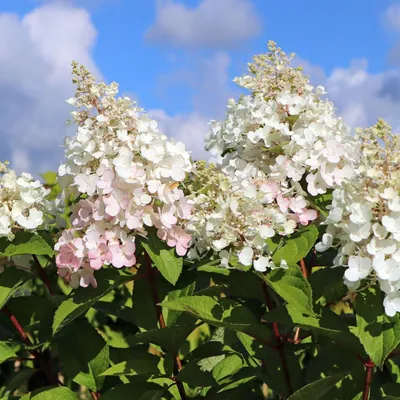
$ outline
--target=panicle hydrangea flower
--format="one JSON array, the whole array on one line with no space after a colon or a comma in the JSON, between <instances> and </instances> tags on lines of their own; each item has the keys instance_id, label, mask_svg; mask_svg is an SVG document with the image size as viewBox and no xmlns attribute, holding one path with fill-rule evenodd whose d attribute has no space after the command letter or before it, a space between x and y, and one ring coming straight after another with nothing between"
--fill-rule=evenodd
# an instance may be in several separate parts
<instances>
[{"instance_id":1,"label":"panicle hydrangea flower","mask_svg":"<svg viewBox=\"0 0 400 400\"><path fill-rule=\"evenodd\" d=\"M196 210L189 226L194 238L195 251L199 253L208 249L225 253L231 249L243 265L253 265L256 269L265 271L268 266L273 266L265 239L276 235L290 235L297 227L306 225L317 218L317 212L311 208L308 198L321 194L340 185L344 179L353 176L353 167L358 155L356 143L341 119L336 116L332 103L321 98L325 93L322 87L313 88L299 69L290 66L291 58L269 41L269 53L255 56L254 63L248 65L250 74L234 80L241 86L251 91L251 95L243 96L237 101L229 100L226 118L223 122L212 121L210 134L206 140L206 148L216 157L221 173L214 171L215 182L210 184L212 172L208 169L203 184L211 190L199 189L199 195L194 200Z\"/></svg>"},{"instance_id":2,"label":"panicle hydrangea flower","mask_svg":"<svg viewBox=\"0 0 400 400\"><path fill-rule=\"evenodd\" d=\"M79 109L71 113L77 126L76 136L65 138L65 148L66 162L59 167L59 175L66 194L80 195L80 200L74 205L71 219L72 229L64 231L56 246L59 275L65 277L72 287L97 285L92 273L108 263L117 268L134 266L135 262L135 235L146 236L148 227L155 227L159 238L166 241L170 247L174 247L179 255L184 255L187 251L191 237L182 227L191 213L191 204L179 187L188 173L192 171L192 163L183 143L170 140L158 131L157 122L151 119L128 97L117 97L118 85L114 82L109 85L95 82L95 78L84 67L73 63L73 81L77 87L75 97L67 101Z\"/></svg>"},{"instance_id":3,"label":"panicle hydrangea flower","mask_svg":"<svg viewBox=\"0 0 400 400\"><path fill-rule=\"evenodd\" d=\"M194 182L187 187L191 193L190 197L194 204L194 211L186 228L191 232L193 246L189 252L189 258L196 258L201 257L211 250L219 255L223 266L228 267L230 262L236 257L243 266L252 266L259 271L264 271L268 268L288 267L284 261L277 266L272 261L266 240L278 234L283 236L293 234L298 225L307 225L309 221L317 217L316 211L307 208L308 204L302 195L287 198L285 192L281 190L275 182L258 180L259 190L254 192L233 186L230 177L219 170L212 165L208 165L204 162L198 162Z\"/></svg>"},{"instance_id":4,"label":"panicle hydrangea flower","mask_svg":"<svg viewBox=\"0 0 400 400\"><path fill-rule=\"evenodd\" d=\"M293 56L289 57L273 42L269 42L267 54L257 55L249 66L250 75L234 79L237 84L253 92L249 95L241 96L238 101L229 100L225 121L212 121L210 134L206 140L206 148L215 156L223 171L232 177L233 184L240 185L256 193L259 189L256 183L258 179L274 182L285 190L290 190L294 197L298 187L297 183L301 182L309 195L315 196L341 184L344 178L352 177L353 172L352 163L356 161L358 154L353 137L349 134L349 130L340 118L335 115L335 111L332 103L321 98L325 94L324 87L313 88L300 69L289 66Z\"/></svg>"},{"instance_id":5,"label":"panicle hydrangea flower","mask_svg":"<svg viewBox=\"0 0 400 400\"><path fill-rule=\"evenodd\" d=\"M9 170L6 163L0 163L0 237L5 237L12 241L15 235L15 230L21 229L26 230L34 230L44 224L44 216L49 206L45 198L49 194L50 190L45 188L40 181L36 180L28 173L23 173L18 177L14 170Z\"/></svg>"},{"instance_id":6,"label":"panicle hydrangea flower","mask_svg":"<svg viewBox=\"0 0 400 400\"><path fill-rule=\"evenodd\" d=\"M367 280L368 285L379 284L381 289L386 295L384 302L386 314L392 316L400 310L400 155L398 151L400 144L400 136L392 134L390 126L381 118L375 126L364 130L356 129L356 138L360 141L362 153L356 176L352 179L345 181L340 188L334 189L332 204L326 221L327 229L320 242L316 246L317 251L324 251L332 246L338 247L339 252L333 264L347 266L344 278L345 284L352 290L358 290L362 280Z\"/></svg>"}]
</instances>

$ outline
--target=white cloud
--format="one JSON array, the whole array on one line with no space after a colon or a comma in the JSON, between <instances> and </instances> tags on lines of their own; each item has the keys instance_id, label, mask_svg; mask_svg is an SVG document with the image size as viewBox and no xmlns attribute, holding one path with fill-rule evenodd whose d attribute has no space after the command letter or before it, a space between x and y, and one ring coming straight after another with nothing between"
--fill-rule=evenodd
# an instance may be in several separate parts
<instances>
[{"instance_id":1,"label":"white cloud","mask_svg":"<svg viewBox=\"0 0 400 400\"><path fill-rule=\"evenodd\" d=\"M216 48L237 46L241 42L258 34L261 29L261 24L251 0L202 0L197 7L191 8L179 1L171 0L159 0L156 7L156 21L148 30L145 36L149 41L168 45L196 48L207 47Z\"/></svg>"},{"instance_id":2,"label":"white cloud","mask_svg":"<svg viewBox=\"0 0 400 400\"><path fill-rule=\"evenodd\" d=\"M396 3L390 5L382 16L381 21L384 27L393 32L393 36L397 37L397 41L394 45L389 52L388 57L388 61L393 65L398 65L400 61L400 42L398 36L400 32L400 3Z\"/></svg>"},{"instance_id":3,"label":"white cloud","mask_svg":"<svg viewBox=\"0 0 400 400\"><path fill-rule=\"evenodd\" d=\"M348 68L335 68L328 76L320 66L312 64L299 58L296 63L302 65L305 73L310 75L313 84L326 86L328 99L334 102L340 116L353 128L370 126L376 123L377 119L381 117L388 121L392 126L395 132L400 132L400 71L396 69L374 74L368 72L368 62L364 60L353 60ZM191 151L196 159L208 159L209 155L204 150L204 136L209 131L208 123L211 118L223 118L222 112L226 106L228 96L219 100L217 105L221 111L215 115L190 113L185 115L170 116L161 110L151 110L150 115L159 121L161 129L168 135L184 142ZM220 79L220 91L224 92L224 79ZM206 96L202 99L205 103L210 98ZM211 90L208 96L212 96L215 91ZM225 76L221 72L220 77Z\"/></svg>"},{"instance_id":4,"label":"white cloud","mask_svg":"<svg viewBox=\"0 0 400 400\"><path fill-rule=\"evenodd\" d=\"M379 117L386 119L392 126L395 131L400 132L400 71L396 69L373 74L368 71L368 64L367 60L353 60L348 68L335 68L329 76L325 75L321 69L306 62L300 62L304 67L305 72L309 74L314 85L322 84L327 90L329 100L333 101L338 110L338 114L353 128L358 127L367 127L375 123Z\"/></svg>"},{"instance_id":5,"label":"white cloud","mask_svg":"<svg viewBox=\"0 0 400 400\"><path fill-rule=\"evenodd\" d=\"M209 155L204 149L204 137L209 131L208 122L212 119L218 119L223 118L225 112L228 98L237 97L240 89L230 86L229 68L231 61L229 55L224 52L216 52L211 57L205 58L200 58L192 57L190 63L184 67L162 77L162 86L168 97L169 89L175 92L177 84L183 84L193 90L193 94L189 100L194 111L180 115L171 116L162 110L151 110L149 113L153 118L159 121L163 132L172 137L185 143L188 149L192 151L194 159L208 159Z\"/></svg>"},{"instance_id":6,"label":"white cloud","mask_svg":"<svg viewBox=\"0 0 400 400\"><path fill-rule=\"evenodd\" d=\"M386 10L384 17L384 23L387 27L396 31L400 31L400 4L391 4Z\"/></svg>"},{"instance_id":7,"label":"white cloud","mask_svg":"<svg viewBox=\"0 0 400 400\"><path fill-rule=\"evenodd\" d=\"M149 116L157 120L161 131L170 137L176 138L175 140L184 142L188 150L192 152L192 157L197 160L202 159L206 159L210 156L204 149L204 135L209 131L208 122L209 120L205 117L199 114L193 113L182 115L170 116L164 110L149 110Z\"/></svg>"},{"instance_id":8,"label":"white cloud","mask_svg":"<svg viewBox=\"0 0 400 400\"><path fill-rule=\"evenodd\" d=\"M56 168L63 156L62 141L67 132L65 124L70 108L64 101L74 93L71 81L70 64L73 59L83 63L97 75L98 71L91 57L90 52L96 37L96 32L90 20L90 16L85 10L58 3L44 5L35 9L21 18L14 14L0 13L0 121L1 119L0 138L2 145L0 149L0 159L10 159L12 166L20 171L27 169L35 173L43 172L48 168Z\"/></svg>"}]
</instances>

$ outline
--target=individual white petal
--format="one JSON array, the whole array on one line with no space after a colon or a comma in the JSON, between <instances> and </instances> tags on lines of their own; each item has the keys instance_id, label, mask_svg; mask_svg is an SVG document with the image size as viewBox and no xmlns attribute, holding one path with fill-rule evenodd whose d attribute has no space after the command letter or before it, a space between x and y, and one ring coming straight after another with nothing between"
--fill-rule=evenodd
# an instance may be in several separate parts
<instances>
[{"instance_id":1,"label":"individual white petal","mask_svg":"<svg viewBox=\"0 0 400 400\"><path fill-rule=\"evenodd\" d=\"M252 248L247 246L243 248L238 255L238 256L240 263L246 266L248 266L252 264L252 260L254 253Z\"/></svg>"},{"instance_id":2,"label":"individual white petal","mask_svg":"<svg viewBox=\"0 0 400 400\"><path fill-rule=\"evenodd\" d=\"M254 269L257 271L261 272L265 272L266 271L270 260L269 259L269 258L262 256L261 256L256 260L254 262Z\"/></svg>"}]
</instances>

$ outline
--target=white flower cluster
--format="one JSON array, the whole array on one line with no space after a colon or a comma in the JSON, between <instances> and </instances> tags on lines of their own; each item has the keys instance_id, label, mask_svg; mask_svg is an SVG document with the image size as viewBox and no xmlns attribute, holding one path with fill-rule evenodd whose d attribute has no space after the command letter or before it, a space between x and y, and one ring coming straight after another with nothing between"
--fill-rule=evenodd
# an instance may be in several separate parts
<instances>
[{"instance_id":1,"label":"white flower cluster","mask_svg":"<svg viewBox=\"0 0 400 400\"><path fill-rule=\"evenodd\" d=\"M254 57L254 64L249 64L250 75L235 79L239 85L252 91L251 95L242 96L237 103L232 98L229 102L226 119L222 122L212 121L211 133L207 139L206 148L216 155L223 171L232 177L234 183L238 183L256 196L258 179L267 180L277 183L283 193L296 197L297 183L303 181L307 192L312 196L324 193L330 188L336 187L342 183L344 177L349 178L353 173L352 162L356 160L357 154L355 143L343 121L335 115L333 104L321 98L325 92L323 87L312 88L299 69L290 67L291 59L273 42L269 42L269 53Z\"/></svg>"},{"instance_id":2,"label":"white flower cluster","mask_svg":"<svg viewBox=\"0 0 400 400\"><path fill-rule=\"evenodd\" d=\"M317 212L310 207L309 197L316 196L340 185L345 177L351 177L353 173L352 163L356 160L357 153L354 140L341 120L335 116L333 104L320 98L324 91L322 87L314 89L298 69L290 67L290 58L271 41L268 54L256 56L254 63L249 65L250 75L235 79L238 84L252 91L252 95L242 96L237 103L232 98L229 102L226 119L222 122L212 121L211 133L206 140L206 147L216 157L223 174L216 181L224 176L226 188L222 189L221 184L214 181L213 186L220 185L220 189L200 190L202 194L194 199L196 211L189 227L195 239L194 243L197 254L210 248L216 251L233 249L233 254L237 254L241 264L250 265L263 272L269 266L273 266L266 239L275 235L288 235L294 232L298 225L306 225L317 218ZM211 179L209 175L203 180L206 186L210 186Z\"/></svg>"},{"instance_id":3,"label":"white flower cluster","mask_svg":"<svg viewBox=\"0 0 400 400\"><path fill-rule=\"evenodd\" d=\"M325 222L327 230L315 248L319 251L324 251L332 246L338 247L339 252L333 264L347 266L345 273L345 284L352 290L358 290L364 279L367 285L379 284L381 289L386 295L384 301L385 310L387 315L391 316L400 311L400 157L398 151L400 143L400 137L391 133L391 127L381 120L374 126L364 130L357 130L357 136L360 141L362 153L360 164L357 170L357 175L333 192L333 199L328 218Z\"/></svg>"},{"instance_id":4,"label":"white flower cluster","mask_svg":"<svg viewBox=\"0 0 400 400\"><path fill-rule=\"evenodd\" d=\"M0 162L0 237L6 237L11 241L14 237L15 230L21 229L28 230L33 230L41 226L44 222L44 213L46 209L46 203L45 198L51 190L44 188L40 181L36 180L28 173L23 173L19 176L12 170L8 170L7 165Z\"/></svg>"},{"instance_id":5,"label":"white flower cluster","mask_svg":"<svg viewBox=\"0 0 400 400\"><path fill-rule=\"evenodd\" d=\"M315 219L317 215L316 211L312 210L303 211L306 205L305 199L299 196L290 200L282 198L280 203L273 202L279 186L270 183L260 184L261 188L257 193L257 197L252 196L250 192L232 186L230 178L212 165L208 165L204 162L198 162L195 181L188 188L192 193L190 197L194 204L194 211L187 226L192 235L193 246L189 252L189 258L203 257L210 250L217 253L221 259L221 265L227 267L237 258L242 265L247 266L253 265L257 271L264 272L267 268L288 267L284 259L278 266L272 262L267 243L267 238L272 238L275 234L286 235L293 233L298 224L300 217L300 223L307 226L309 219ZM306 212L307 218L303 217Z\"/></svg>"},{"instance_id":6,"label":"white flower cluster","mask_svg":"<svg viewBox=\"0 0 400 400\"><path fill-rule=\"evenodd\" d=\"M58 251L57 262L59 275L65 277L73 287L97 285L92 273L108 263L117 268L135 265L135 235L147 236L147 228L154 226L160 239L165 240L170 247L175 247L178 255L184 255L188 249L191 236L182 228L191 211L191 205L179 185L192 170L192 163L183 143L172 141L158 131L156 122L150 119L128 97L116 98L119 86L114 82L108 86L103 83L96 84L94 78L85 68L73 63L74 82L77 86L76 95L67 101L79 109L71 114L78 126L76 136L65 139L66 163L60 166L59 171L67 191L79 194L81 198L74 208L71 220L73 229L65 231L56 246Z\"/></svg>"}]
</instances>

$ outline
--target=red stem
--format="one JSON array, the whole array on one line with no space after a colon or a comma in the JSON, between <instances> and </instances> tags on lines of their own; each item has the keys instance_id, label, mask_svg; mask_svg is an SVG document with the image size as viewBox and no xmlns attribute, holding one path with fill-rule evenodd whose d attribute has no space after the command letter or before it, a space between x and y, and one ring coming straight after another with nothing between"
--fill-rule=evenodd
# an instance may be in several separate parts
<instances>
[{"instance_id":1,"label":"red stem","mask_svg":"<svg viewBox=\"0 0 400 400\"><path fill-rule=\"evenodd\" d=\"M28 350L31 355L35 358L44 372L49 382L58 385L62 385L61 383L51 369L50 365L45 361L40 353L35 350ZM27 334L15 316L10 309L5 305L2 310L8 317L15 328L18 332L23 342L27 346L32 346L32 343Z\"/></svg>"},{"instance_id":2,"label":"red stem","mask_svg":"<svg viewBox=\"0 0 400 400\"><path fill-rule=\"evenodd\" d=\"M12 313L10 309L6 306L5 306L2 311L7 315L11 322L18 332L23 342L26 346L32 346L32 343L28 337L26 333L16 318ZM39 354L34 350L29 350L30 353L36 358Z\"/></svg>"},{"instance_id":3,"label":"red stem","mask_svg":"<svg viewBox=\"0 0 400 400\"><path fill-rule=\"evenodd\" d=\"M167 327L162 312L162 308L159 306L160 300L158 295L157 284L155 277L155 273L153 268L151 259L147 253L145 254L146 264L146 273L150 287L151 293L157 316L158 321L161 329L162 329ZM174 367L173 365L174 375L179 373L182 368L181 360L177 353L174 357ZM175 381L178 390L181 398L183 400L187 398L182 382L176 379L176 377L174 376L173 380Z\"/></svg>"},{"instance_id":4,"label":"red stem","mask_svg":"<svg viewBox=\"0 0 400 400\"><path fill-rule=\"evenodd\" d=\"M308 272L307 267L305 263L304 259L301 259L299 263L300 263L300 267L303 275L306 280L308 277Z\"/></svg>"},{"instance_id":5,"label":"red stem","mask_svg":"<svg viewBox=\"0 0 400 400\"><path fill-rule=\"evenodd\" d=\"M368 361L364 363L365 369L366 367L365 374L364 385L363 389L362 400L369 400L370 389L372 381L373 371L375 366L374 362L373 362L369 359Z\"/></svg>"},{"instance_id":6,"label":"red stem","mask_svg":"<svg viewBox=\"0 0 400 400\"><path fill-rule=\"evenodd\" d=\"M289 394L293 394L293 388L291 383L290 374L285 355L284 350L284 342L280 333L278 325L275 321L272 324L275 338L276 342L276 347L278 351L283 371ZM264 294L268 309L274 308L274 305L269 295L267 286L264 281L262 285Z\"/></svg>"},{"instance_id":7,"label":"red stem","mask_svg":"<svg viewBox=\"0 0 400 400\"><path fill-rule=\"evenodd\" d=\"M100 399L101 396L99 392L94 392L90 391L90 395L91 394L93 400L97 400Z\"/></svg>"}]
</instances>

